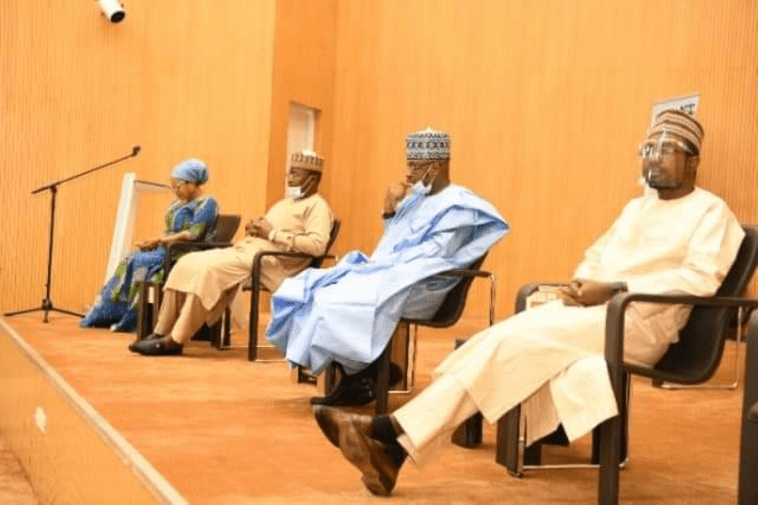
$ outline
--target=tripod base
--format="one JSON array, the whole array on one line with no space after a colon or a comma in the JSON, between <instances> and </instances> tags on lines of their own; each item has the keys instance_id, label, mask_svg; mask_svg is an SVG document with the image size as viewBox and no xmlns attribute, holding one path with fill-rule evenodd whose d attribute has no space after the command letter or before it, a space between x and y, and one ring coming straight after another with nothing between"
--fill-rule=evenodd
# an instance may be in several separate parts
<instances>
[{"instance_id":1,"label":"tripod base","mask_svg":"<svg viewBox=\"0 0 758 505\"><path fill-rule=\"evenodd\" d=\"M48 312L58 312L69 315L79 317L84 317L84 314L77 313L69 310L55 308L51 300L46 298L42 300L42 306L40 307L5 313L3 315L7 317L29 313L39 311L44 311L43 323L48 323Z\"/></svg>"}]
</instances>

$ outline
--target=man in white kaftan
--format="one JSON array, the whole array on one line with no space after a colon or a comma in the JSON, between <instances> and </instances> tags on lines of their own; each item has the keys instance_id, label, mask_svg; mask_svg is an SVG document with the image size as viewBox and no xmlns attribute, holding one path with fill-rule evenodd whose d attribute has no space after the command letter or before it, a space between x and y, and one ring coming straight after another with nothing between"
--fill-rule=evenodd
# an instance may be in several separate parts
<instances>
[{"instance_id":1,"label":"man in white kaftan","mask_svg":"<svg viewBox=\"0 0 758 505\"><path fill-rule=\"evenodd\" d=\"M182 256L171 270L165 283L163 300L154 333L145 339L131 344L129 350L145 355L163 355L180 354L184 344L204 325L216 322L237 292L241 284L251 276L253 258L259 251L297 251L313 256L323 255L329 240L333 219L329 205L317 191L320 180L323 161L317 154L309 151L293 153L288 174L288 197L274 204L265 216L251 221L246 225L246 237L231 247L191 253ZM301 258L284 258L269 256L262 261L261 283L273 292L285 278L298 272L307 266L309 260Z\"/></svg>"},{"instance_id":2,"label":"man in white kaftan","mask_svg":"<svg viewBox=\"0 0 758 505\"><path fill-rule=\"evenodd\" d=\"M337 391L343 391L349 381L364 379L360 373L378 358L387 345L400 317L427 318L433 316L458 279L434 276L441 272L456 268L466 268L484 255L508 230L508 225L493 206L472 192L449 182L449 137L446 133L427 130L407 135L408 174L406 182L391 186L385 202L385 232L371 258L358 251L350 253L332 269L310 269L285 281L272 297L272 319L266 331L266 337L283 352L290 363L302 365L319 374L329 363L338 362L351 378L343 379ZM407 189L415 185L413 191L406 196Z\"/></svg>"},{"instance_id":3,"label":"man in white kaftan","mask_svg":"<svg viewBox=\"0 0 758 505\"><path fill-rule=\"evenodd\" d=\"M550 433L562 424L570 441L580 437L618 412L603 356L606 303L616 292L673 293L707 296L715 294L735 258L745 233L722 199L694 185L703 129L695 119L677 111L666 111L658 115L641 153L644 178L652 189L645 196L632 200L607 232L588 249L571 285L561 291L561 299L520 313L476 335L439 365L435 371L436 381L392 415L372 418L351 415L320 406L315 409L316 418L325 434L363 474L363 482L374 494L389 495L406 454L418 463L428 458L459 424L479 410L491 424L520 403L528 425L529 443ZM650 366L658 362L687 320L690 307L653 304L633 304L626 313L624 350L626 360Z\"/></svg>"}]
</instances>

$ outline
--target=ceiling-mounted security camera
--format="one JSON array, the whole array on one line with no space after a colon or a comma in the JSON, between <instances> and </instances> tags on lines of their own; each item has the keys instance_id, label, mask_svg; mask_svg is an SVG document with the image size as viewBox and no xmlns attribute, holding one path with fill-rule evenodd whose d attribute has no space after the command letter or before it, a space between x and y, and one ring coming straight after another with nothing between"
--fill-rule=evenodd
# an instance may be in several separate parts
<instances>
[{"instance_id":1,"label":"ceiling-mounted security camera","mask_svg":"<svg viewBox=\"0 0 758 505\"><path fill-rule=\"evenodd\" d=\"M120 4L118 0L97 0L99 6L102 11L104 16L112 23L118 23L122 21L125 17L125 12L122 5Z\"/></svg>"}]
</instances>

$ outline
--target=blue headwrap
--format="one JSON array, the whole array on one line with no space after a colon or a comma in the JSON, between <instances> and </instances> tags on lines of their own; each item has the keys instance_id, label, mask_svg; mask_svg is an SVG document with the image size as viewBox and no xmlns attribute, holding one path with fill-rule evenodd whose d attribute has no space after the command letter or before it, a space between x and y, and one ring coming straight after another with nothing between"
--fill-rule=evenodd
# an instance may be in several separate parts
<instances>
[{"instance_id":1,"label":"blue headwrap","mask_svg":"<svg viewBox=\"0 0 758 505\"><path fill-rule=\"evenodd\" d=\"M196 158L190 158L185 160L184 160L175 165L171 173L171 177L185 181L195 183L201 185L208 181L208 171L206 163Z\"/></svg>"}]
</instances>

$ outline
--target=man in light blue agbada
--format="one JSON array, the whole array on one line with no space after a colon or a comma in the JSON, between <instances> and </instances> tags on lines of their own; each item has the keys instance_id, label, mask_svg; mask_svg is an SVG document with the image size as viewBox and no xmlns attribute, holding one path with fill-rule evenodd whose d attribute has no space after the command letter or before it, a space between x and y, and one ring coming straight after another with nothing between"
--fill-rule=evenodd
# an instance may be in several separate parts
<instances>
[{"instance_id":1,"label":"man in light blue agbada","mask_svg":"<svg viewBox=\"0 0 758 505\"><path fill-rule=\"evenodd\" d=\"M509 226L493 206L469 190L451 183L449 178L450 138L447 133L428 129L407 135L406 147L407 165L406 181L391 184L387 191L383 215L385 232L371 257L359 251L349 252L336 267L328 269L308 269L295 277L286 279L272 297L272 318L265 335L293 364L305 366L317 374L332 362L337 362L345 373L336 391L326 399L314 398L312 402L330 404L365 403L373 398L373 393L354 387L376 373L374 364L388 343L400 318L430 318L459 279L435 275L449 269L469 267L509 231Z\"/></svg>"}]
</instances>

